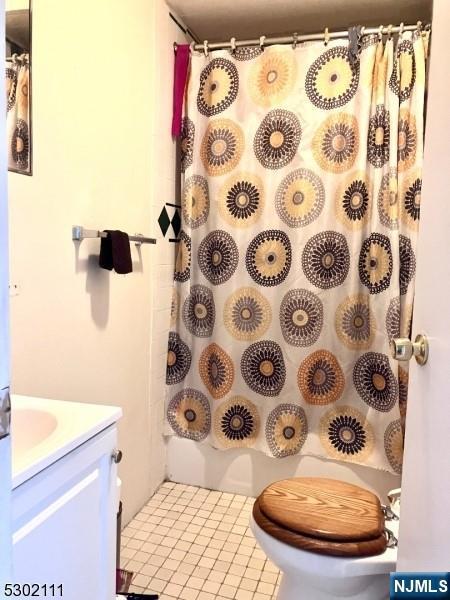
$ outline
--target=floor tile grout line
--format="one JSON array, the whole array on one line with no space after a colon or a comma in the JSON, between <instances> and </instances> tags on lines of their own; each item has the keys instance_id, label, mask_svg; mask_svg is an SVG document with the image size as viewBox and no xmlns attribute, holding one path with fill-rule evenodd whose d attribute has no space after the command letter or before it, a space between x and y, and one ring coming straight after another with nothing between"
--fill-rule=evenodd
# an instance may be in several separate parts
<instances>
[{"instance_id":1,"label":"floor tile grout line","mask_svg":"<svg viewBox=\"0 0 450 600\"><path fill-rule=\"evenodd\" d=\"M279 582L279 573L276 568L266 569L269 563L263 553L257 546L248 527L248 520L253 500L242 496L175 484L163 484L130 523L135 526L124 529L125 549L131 556L124 565L138 569L133 581L146 582L148 591L154 586L162 589L156 591L164 596L164 590L181 590L180 598L190 600L202 595L204 587L208 584L211 573L220 573L218 585L208 585L210 589L218 586L219 599L221 590L228 595L244 597L248 600L255 594L262 600L275 598ZM171 582L177 577L178 571L165 568L166 563L171 566L189 565L187 577L184 585ZM176 554L180 559L171 558L183 535L190 530L189 537L193 536L193 541L182 543L186 549ZM157 561L150 553L142 551L142 547L149 548L150 537L155 541ZM170 536L178 520L182 523L187 522L183 533ZM209 544L219 535L225 538L217 549ZM145 555L160 565L135 561L134 556L145 560ZM189 581L193 585L200 586L198 590L190 592ZM241 588L245 579L252 589ZM148 576L141 576L144 569L154 574ZM215 557L204 556L209 549ZM167 577L166 582L159 578L158 573ZM142 533L141 528L151 526L151 529ZM187 562L185 558L192 555L196 557ZM188 520L180 520L181 515L187 515ZM202 535L209 529L212 535ZM151 533L158 528L159 534ZM128 546L132 542L136 549ZM245 547L249 550L238 552ZM263 576L270 581L262 581ZM269 593L263 595L262 589ZM231 509L235 514L228 514ZM246 564L240 565L238 560Z\"/></svg>"}]
</instances>

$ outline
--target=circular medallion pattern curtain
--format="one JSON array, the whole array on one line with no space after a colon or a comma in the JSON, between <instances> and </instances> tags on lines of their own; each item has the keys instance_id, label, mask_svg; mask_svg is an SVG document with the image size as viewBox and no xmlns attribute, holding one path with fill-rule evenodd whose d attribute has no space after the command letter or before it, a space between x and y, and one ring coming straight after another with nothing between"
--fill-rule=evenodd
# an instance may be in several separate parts
<instances>
[{"instance_id":1,"label":"circular medallion pattern curtain","mask_svg":"<svg viewBox=\"0 0 450 600\"><path fill-rule=\"evenodd\" d=\"M389 340L410 334L420 208L427 34L416 31L384 42L376 36L363 36L360 54L353 60L345 40L289 46L253 47L192 54L182 138L182 228L176 261L167 365L166 433L208 443L217 448L253 448L279 458L301 453L361 464L397 473L401 472L408 372L389 357Z\"/></svg>"}]
</instances>

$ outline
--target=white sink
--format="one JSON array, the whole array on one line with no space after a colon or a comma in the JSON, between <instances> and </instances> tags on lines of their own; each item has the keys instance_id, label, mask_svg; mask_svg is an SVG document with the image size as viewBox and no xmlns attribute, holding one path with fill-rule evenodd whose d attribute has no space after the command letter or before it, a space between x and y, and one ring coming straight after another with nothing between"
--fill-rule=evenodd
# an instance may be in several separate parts
<instances>
[{"instance_id":1,"label":"white sink","mask_svg":"<svg viewBox=\"0 0 450 600\"><path fill-rule=\"evenodd\" d=\"M22 455L25 453L33 451L34 447L42 443L51 435L58 425L58 421L54 415L44 410L18 407L12 411L12 421L11 425L13 433L12 438L12 451L15 456Z\"/></svg>"},{"instance_id":2,"label":"white sink","mask_svg":"<svg viewBox=\"0 0 450 600\"><path fill-rule=\"evenodd\" d=\"M117 421L121 416L122 412L120 408L108 406L47 399L35 397L12 395L11 403L12 407L12 424L11 428L13 489L20 485L88 440Z\"/></svg>"}]
</instances>

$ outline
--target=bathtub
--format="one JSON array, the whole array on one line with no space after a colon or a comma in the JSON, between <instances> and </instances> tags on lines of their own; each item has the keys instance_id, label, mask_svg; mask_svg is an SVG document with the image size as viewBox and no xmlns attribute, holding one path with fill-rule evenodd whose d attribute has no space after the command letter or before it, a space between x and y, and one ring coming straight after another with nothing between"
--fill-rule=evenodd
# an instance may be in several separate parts
<instances>
[{"instance_id":1,"label":"bathtub","mask_svg":"<svg viewBox=\"0 0 450 600\"><path fill-rule=\"evenodd\" d=\"M251 449L246 450L234 449L224 451L215 449L205 444L196 443L190 440L172 436L167 439L167 476L171 481L255 497L269 484L278 480L291 477L309 476L334 478L365 487L375 493L386 502L388 491L400 487L400 477L386 472L363 466L323 459L309 455L288 457L281 459L273 458Z\"/></svg>"},{"instance_id":2,"label":"bathtub","mask_svg":"<svg viewBox=\"0 0 450 600\"><path fill-rule=\"evenodd\" d=\"M12 395L12 500L13 582L20 585L33 583L42 586L54 584L58 595L66 600L78 600L84 597L106 600L115 599L115 572L117 493L117 466L114 459L117 446L117 421L121 415L121 408Z\"/></svg>"}]
</instances>

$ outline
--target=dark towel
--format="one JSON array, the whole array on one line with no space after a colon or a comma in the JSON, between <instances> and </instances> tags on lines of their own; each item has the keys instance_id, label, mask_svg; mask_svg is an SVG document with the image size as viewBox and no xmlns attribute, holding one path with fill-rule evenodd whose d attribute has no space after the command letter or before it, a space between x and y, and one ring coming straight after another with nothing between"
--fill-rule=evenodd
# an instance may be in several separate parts
<instances>
[{"instance_id":1,"label":"dark towel","mask_svg":"<svg viewBox=\"0 0 450 600\"><path fill-rule=\"evenodd\" d=\"M117 230L105 230L107 237L101 239L101 244L99 262L100 267L110 270L114 269L118 274L126 274L132 272L132 265L130 245L128 234Z\"/></svg>"}]
</instances>

